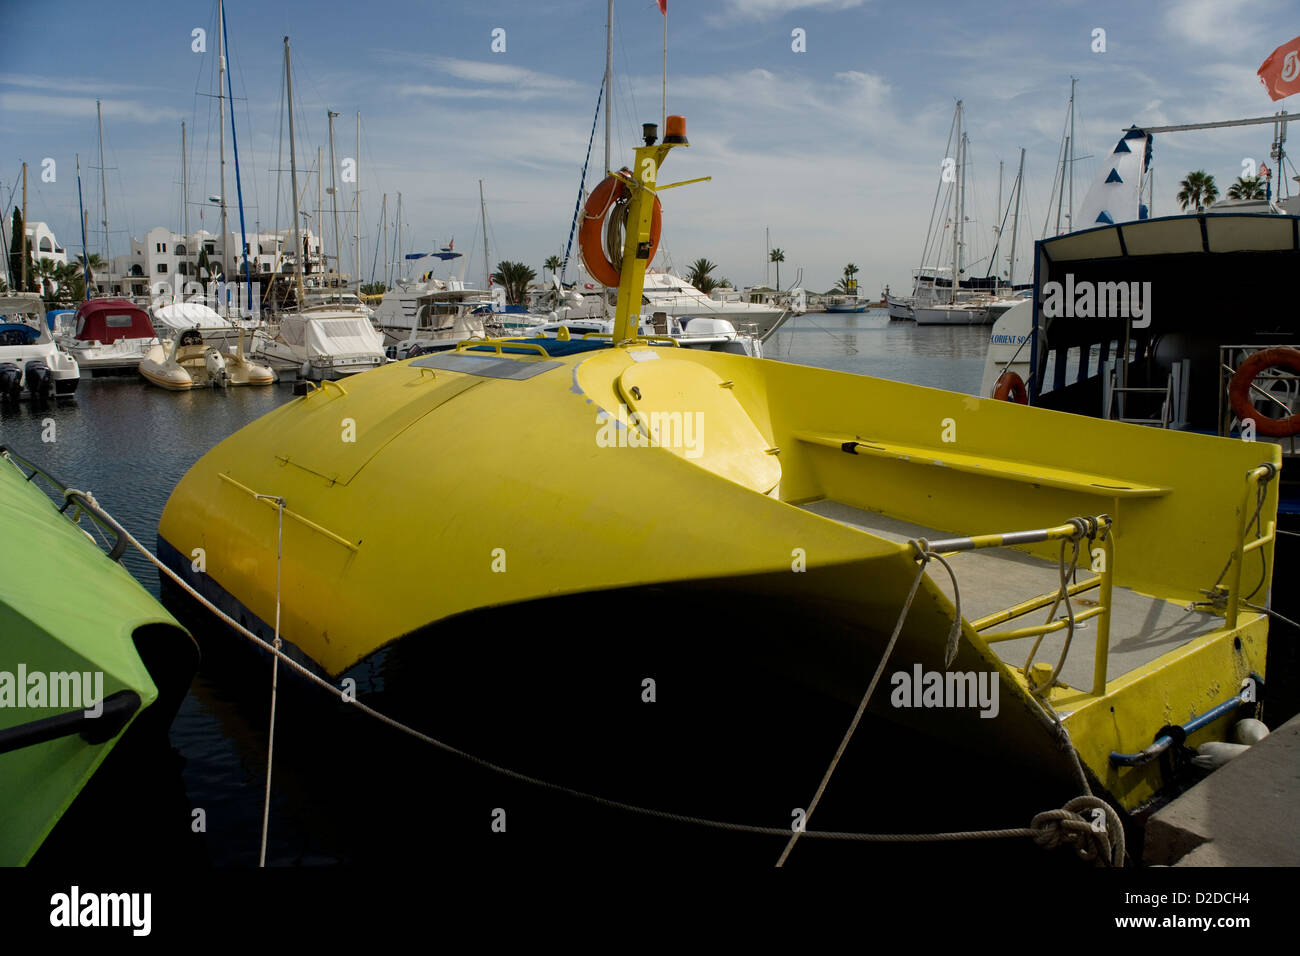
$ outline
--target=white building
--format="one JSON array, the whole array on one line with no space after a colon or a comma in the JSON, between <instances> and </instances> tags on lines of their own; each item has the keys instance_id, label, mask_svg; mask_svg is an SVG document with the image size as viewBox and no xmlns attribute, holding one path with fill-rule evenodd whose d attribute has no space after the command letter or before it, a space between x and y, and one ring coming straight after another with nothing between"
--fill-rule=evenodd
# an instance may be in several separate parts
<instances>
[{"instance_id":1,"label":"white building","mask_svg":"<svg viewBox=\"0 0 1300 956\"><path fill-rule=\"evenodd\" d=\"M98 277L98 283L115 294L144 295L160 282L173 283L178 275L182 282L199 277L198 266L200 256L205 253L214 278L219 270L232 282L243 273L245 256L236 252L242 247L238 231L228 233L226 268L222 270L220 236L201 229L187 236L160 226L149 230L142 239L131 238L131 253L113 257L109 277ZM244 248L252 273L278 272L289 275L294 269L291 229L248 234ZM298 234L306 252L303 262L304 273L322 272L321 241L309 229Z\"/></svg>"},{"instance_id":2,"label":"white building","mask_svg":"<svg viewBox=\"0 0 1300 956\"><path fill-rule=\"evenodd\" d=\"M26 234L31 245L32 257L38 261L43 258L48 258L59 264L64 264L69 260L66 251L58 242L54 234L44 221L28 221L25 228ZM6 245L6 249L12 233L12 212L5 215L3 223L3 240Z\"/></svg>"}]
</instances>

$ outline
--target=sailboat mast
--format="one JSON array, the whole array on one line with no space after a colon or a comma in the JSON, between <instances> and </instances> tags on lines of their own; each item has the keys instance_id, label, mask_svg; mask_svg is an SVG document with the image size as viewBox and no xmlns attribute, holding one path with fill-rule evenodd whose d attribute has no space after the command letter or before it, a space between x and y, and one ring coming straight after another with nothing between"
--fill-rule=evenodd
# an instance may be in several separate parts
<instances>
[{"instance_id":1,"label":"sailboat mast","mask_svg":"<svg viewBox=\"0 0 1300 956\"><path fill-rule=\"evenodd\" d=\"M1002 214L1001 203L1003 189L1004 167L1004 162L999 159L999 183L997 197L997 202L995 206L996 214L994 225L995 243L995 247L1000 239L1001 227L1001 222L1000 218ZM996 263L991 262L990 267L996 269Z\"/></svg>"},{"instance_id":2,"label":"sailboat mast","mask_svg":"<svg viewBox=\"0 0 1300 956\"><path fill-rule=\"evenodd\" d=\"M950 288L950 303L955 304L959 270L959 258L960 202L964 170L962 166L962 100L957 101L955 121L957 152L956 162L957 166L957 178L953 199L953 225L952 272Z\"/></svg>"},{"instance_id":3,"label":"sailboat mast","mask_svg":"<svg viewBox=\"0 0 1300 956\"><path fill-rule=\"evenodd\" d=\"M323 246L323 228L321 224L323 217L322 213L323 201L323 187L322 182L323 170L322 149L318 145L316 166L317 174L317 204L313 221L318 241L318 247L321 251L322 270L328 272L328 259Z\"/></svg>"},{"instance_id":4,"label":"sailboat mast","mask_svg":"<svg viewBox=\"0 0 1300 956\"><path fill-rule=\"evenodd\" d=\"M381 217L383 232L384 262L384 284L386 289L391 287L389 271L390 272L388 238L388 222L386 212L386 192L382 194Z\"/></svg>"},{"instance_id":5,"label":"sailboat mast","mask_svg":"<svg viewBox=\"0 0 1300 956\"><path fill-rule=\"evenodd\" d=\"M290 148L291 184L293 195L293 234L296 289L295 299L299 313L302 311L303 298L305 294L302 275L302 263L303 253L298 224L300 212L298 201L298 187L294 127L290 45L288 36L284 36L286 86L288 105L288 117Z\"/></svg>"},{"instance_id":6,"label":"sailboat mast","mask_svg":"<svg viewBox=\"0 0 1300 956\"><path fill-rule=\"evenodd\" d=\"M82 252L84 293L87 299L91 296L89 262L86 233L86 217L82 197L82 188L79 153L76 157L79 208L81 223Z\"/></svg>"},{"instance_id":7,"label":"sailboat mast","mask_svg":"<svg viewBox=\"0 0 1300 956\"><path fill-rule=\"evenodd\" d=\"M341 272L341 249L338 225L337 189L336 174L336 162L334 132L334 119L341 114L327 110L331 163L331 186L330 190L332 205L335 260L335 270L336 278Z\"/></svg>"},{"instance_id":8,"label":"sailboat mast","mask_svg":"<svg viewBox=\"0 0 1300 956\"><path fill-rule=\"evenodd\" d=\"M186 254L185 260L186 266L185 271L188 276L190 271L188 263L190 249L193 244L190 238L188 210L189 205L188 196L187 155L186 124L184 120L181 122L182 170L183 202L183 226L185 238Z\"/></svg>"},{"instance_id":9,"label":"sailboat mast","mask_svg":"<svg viewBox=\"0 0 1300 956\"><path fill-rule=\"evenodd\" d=\"M354 240L356 278L354 283L356 294L360 297L361 252L360 237L360 219L361 215L359 174L360 160L360 139L361 115L359 110L356 115L356 160L354 198L355 205L354 224L355 231Z\"/></svg>"},{"instance_id":10,"label":"sailboat mast","mask_svg":"<svg viewBox=\"0 0 1300 956\"><path fill-rule=\"evenodd\" d=\"M394 260L393 265L399 280L404 278L401 235L402 229L402 195L399 190L396 211Z\"/></svg>"},{"instance_id":11,"label":"sailboat mast","mask_svg":"<svg viewBox=\"0 0 1300 956\"><path fill-rule=\"evenodd\" d=\"M963 133L960 146L960 169L961 173L960 180L961 188L960 193L961 199L958 226L958 248L959 256L956 274L954 278L954 288L959 287L960 275L963 270L964 260L964 237L966 192L964 180L968 149L968 137Z\"/></svg>"},{"instance_id":12,"label":"sailboat mast","mask_svg":"<svg viewBox=\"0 0 1300 956\"><path fill-rule=\"evenodd\" d=\"M104 230L104 258L111 278L111 262L109 232L109 221L106 197L106 180L103 145L102 110L101 102L97 100L98 141L101 177L102 223ZM24 209L24 218L26 214Z\"/></svg>"},{"instance_id":13,"label":"sailboat mast","mask_svg":"<svg viewBox=\"0 0 1300 956\"><path fill-rule=\"evenodd\" d=\"M1018 220L1020 209L1021 195L1023 188L1023 170L1025 154L1025 148L1022 147L1015 187L1016 196L1015 203L1015 213L1013 219L1013 234L1011 242L1010 257L1008 276L1008 285L1014 289L1014 272L1016 261L1015 257L1016 245L1016 235L1018 231Z\"/></svg>"},{"instance_id":14,"label":"sailboat mast","mask_svg":"<svg viewBox=\"0 0 1300 956\"><path fill-rule=\"evenodd\" d=\"M490 288L491 282L491 276L490 257L486 224L486 211L483 188L483 180L479 179L481 212L482 220L486 275L484 289Z\"/></svg>"},{"instance_id":15,"label":"sailboat mast","mask_svg":"<svg viewBox=\"0 0 1300 956\"><path fill-rule=\"evenodd\" d=\"M611 135L611 113L613 92L612 87L612 25L614 4L613 0L608 0L607 11L607 28L606 61L604 82L605 86L605 123L604 146L604 167L606 176L611 172L611 157L610 153Z\"/></svg>"},{"instance_id":16,"label":"sailboat mast","mask_svg":"<svg viewBox=\"0 0 1300 956\"><path fill-rule=\"evenodd\" d=\"M218 83L219 117L219 144L220 158L219 162L220 180L219 195L220 205L221 255L220 263L221 275L225 277L227 270L227 217L225 179L225 81L226 61L224 39L225 30L221 28L224 21L223 0L218 0L219 78Z\"/></svg>"},{"instance_id":17,"label":"sailboat mast","mask_svg":"<svg viewBox=\"0 0 1300 956\"><path fill-rule=\"evenodd\" d=\"M23 162L23 196L22 227L18 239L20 244L21 266L20 287L18 291L27 291L27 278L30 254L26 234L28 218L27 195L27 163Z\"/></svg>"},{"instance_id":18,"label":"sailboat mast","mask_svg":"<svg viewBox=\"0 0 1300 956\"><path fill-rule=\"evenodd\" d=\"M1067 223L1069 231L1073 232L1073 174L1076 146L1074 124L1075 106L1075 86L1078 79L1071 77L1071 91L1069 107L1070 118L1069 125L1069 173L1068 177L1069 191L1067 214Z\"/></svg>"}]
</instances>

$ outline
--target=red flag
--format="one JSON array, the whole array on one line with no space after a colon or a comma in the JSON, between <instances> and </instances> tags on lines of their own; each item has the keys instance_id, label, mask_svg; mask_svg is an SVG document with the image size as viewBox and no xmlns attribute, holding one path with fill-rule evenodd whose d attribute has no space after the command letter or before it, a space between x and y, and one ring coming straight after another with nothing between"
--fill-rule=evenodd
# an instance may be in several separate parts
<instances>
[{"instance_id":1,"label":"red flag","mask_svg":"<svg viewBox=\"0 0 1300 956\"><path fill-rule=\"evenodd\" d=\"M1273 50L1257 71L1272 100L1279 100L1300 91L1300 36Z\"/></svg>"},{"instance_id":2,"label":"red flag","mask_svg":"<svg viewBox=\"0 0 1300 956\"><path fill-rule=\"evenodd\" d=\"M667 0L657 0L660 9L662 14L666 17L667 5Z\"/></svg>"}]
</instances>

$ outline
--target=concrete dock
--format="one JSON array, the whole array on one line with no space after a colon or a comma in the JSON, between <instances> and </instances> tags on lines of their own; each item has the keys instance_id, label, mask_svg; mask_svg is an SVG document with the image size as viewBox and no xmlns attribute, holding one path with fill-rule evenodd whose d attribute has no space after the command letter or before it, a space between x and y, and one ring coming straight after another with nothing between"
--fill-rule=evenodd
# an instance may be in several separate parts
<instances>
[{"instance_id":1,"label":"concrete dock","mask_svg":"<svg viewBox=\"0 0 1300 956\"><path fill-rule=\"evenodd\" d=\"M1296 716L1156 813L1147 823L1144 856L1146 865L1187 866L1300 866L1300 716Z\"/></svg>"}]
</instances>

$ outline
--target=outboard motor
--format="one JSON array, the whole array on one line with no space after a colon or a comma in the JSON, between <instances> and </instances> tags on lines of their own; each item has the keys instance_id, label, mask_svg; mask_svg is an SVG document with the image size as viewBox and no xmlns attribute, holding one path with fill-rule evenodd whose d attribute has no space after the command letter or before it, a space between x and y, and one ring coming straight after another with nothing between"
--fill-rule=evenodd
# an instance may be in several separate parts
<instances>
[{"instance_id":1,"label":"outboard motor","mask_svg":"<svg viewBox=\"0 0 1300 956\"><path fill-rule=\"evenodd\" d=\"M32 398L42 402L50 400L53 394L53 379L51 371L44 360L34 359L27 362L25 367L26 379L26 386Z\"/></svg>"},{"instance_id":2,"label":"outboard motor","mask_svg":"<svg viewBox=\"0 0 1300 956\"><path fill-rule=\"evenodd\" d=\"M226 387L229 383L229 375L224 357L214 348L208 347L204 354L205 364L211 384L218 387Z\"/></svg>"},{"instance_id":3,"label":"outboard motor","mask_svg":"<svg viewBox=\"0 0 1300 956\"><path fill-rule=\"evenodd\" d=\"M2 362L0 366L0 402L9 402L17 405L21 395L22 383L22 371L19 366L11 362Z\"/></svg>"}]
</instances>

